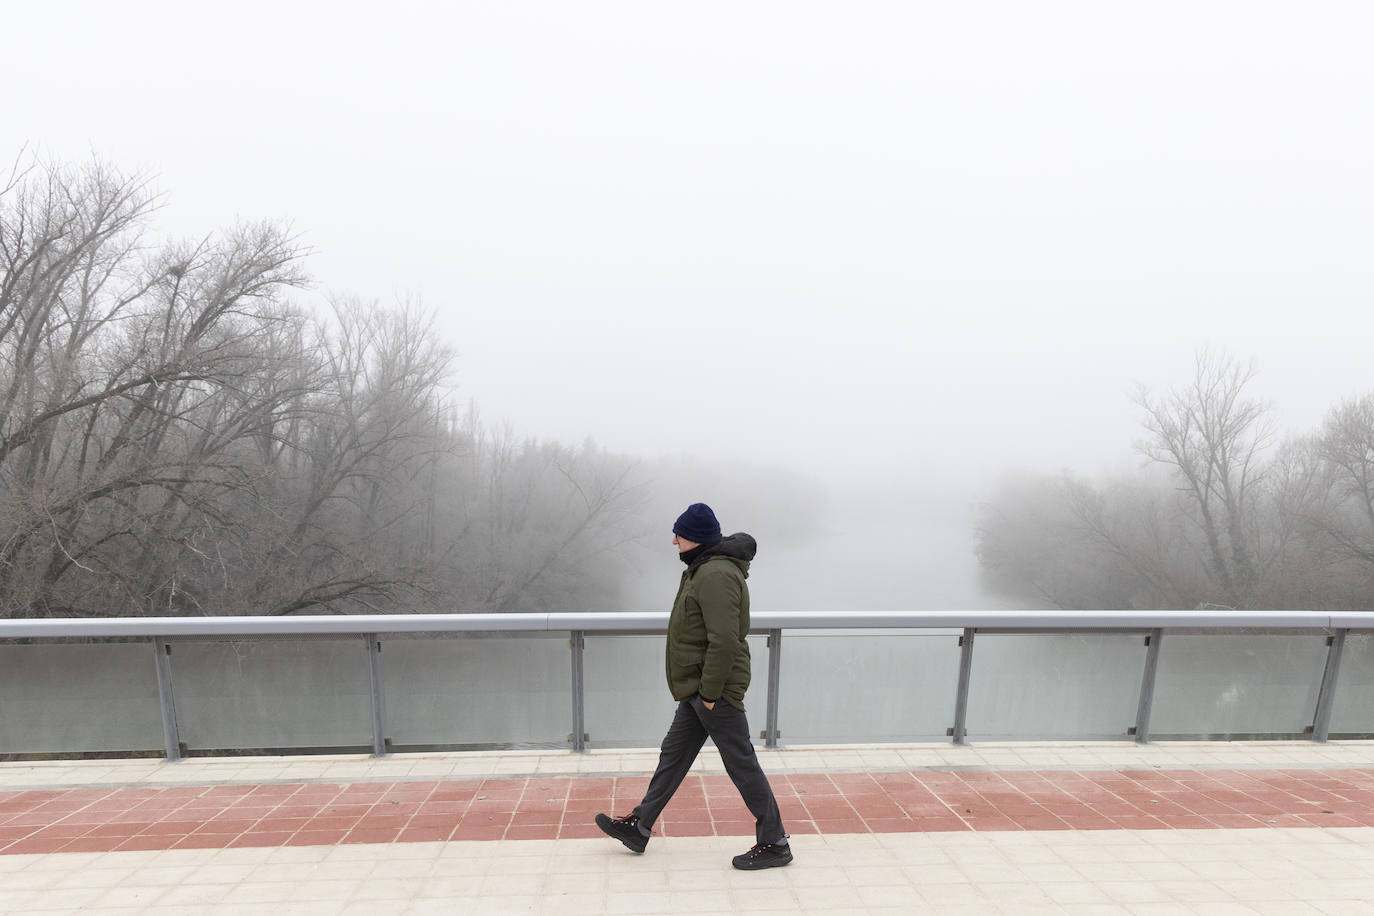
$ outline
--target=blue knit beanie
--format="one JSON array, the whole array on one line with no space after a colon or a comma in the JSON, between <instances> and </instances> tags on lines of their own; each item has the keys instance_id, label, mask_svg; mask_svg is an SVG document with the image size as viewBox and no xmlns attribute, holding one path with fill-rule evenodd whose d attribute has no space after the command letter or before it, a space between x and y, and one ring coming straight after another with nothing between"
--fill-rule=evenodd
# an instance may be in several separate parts
<instances>
[{"instance_id":1,"label":"blue knit beanie","mask_svg":"<svg viewBox=\"0 0 1374 916\"><path fill-rule=\"evenodd\" d=\"M677 519L673 526L673 533L682 538L700 544L711 544L722 540L721 528L712 509L704 503L693 503Z\"/></svg>"}]
</instances>

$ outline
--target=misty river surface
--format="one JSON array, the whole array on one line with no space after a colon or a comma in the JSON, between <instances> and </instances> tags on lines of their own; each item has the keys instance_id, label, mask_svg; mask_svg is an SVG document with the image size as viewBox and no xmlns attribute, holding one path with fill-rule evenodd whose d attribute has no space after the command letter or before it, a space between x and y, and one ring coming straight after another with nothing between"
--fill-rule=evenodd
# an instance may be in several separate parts
<instances>
[{"instance_id":1,"label":"misty river surface","mask_svg":"<svg viewBox=\"0 0 1374 916\"><path fill-rule=\"evenodd\" d=\"M752 611L828 611L833 612L997 609L1007 607L1006 600L987 593L980 585L974 535L973 501L952 493L939 500L895 495L886 506L867 499L832 499L816 530L803 533L769 531L766 518L759 524L732 518L757 537L760 552L752 564L749 581ZM665 536L663 550L637 559L625 585L626 610L668 610L682 570Z\"/></svg>"}]
</instances>

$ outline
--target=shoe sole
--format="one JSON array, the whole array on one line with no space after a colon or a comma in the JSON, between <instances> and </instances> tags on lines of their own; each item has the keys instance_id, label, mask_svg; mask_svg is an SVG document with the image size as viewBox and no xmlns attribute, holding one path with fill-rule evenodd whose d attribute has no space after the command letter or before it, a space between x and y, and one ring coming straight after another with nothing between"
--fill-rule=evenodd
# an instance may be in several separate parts
<instances>
[{"instance_id":1,"label":"shoe sole","mask_svg":"<svg viewBox=\"0 0 1374 916\"><path fill-rule=\"evenodd\" d=\"M619 841L627 848L637 854L643 854L647 845L647 838L637 845L631 840L618 836L609 829L609 825L613 823L612 819L604 814L597 814L595 821L597 826L608 836Z\"/></svg>"},{"instance_id":2,"label":"shoe sole","mask_svg":"<svg viewBox=\"0 0 1374 916\"><path fill-rule=\"evenodd\" d=\"M783 867L789 864L794 860L790 854L785 860L776 860L765 863L753 864L741 864L731 861L735 868L742 870L759 870L776 867Z\"/></svg>"}]
</instances>

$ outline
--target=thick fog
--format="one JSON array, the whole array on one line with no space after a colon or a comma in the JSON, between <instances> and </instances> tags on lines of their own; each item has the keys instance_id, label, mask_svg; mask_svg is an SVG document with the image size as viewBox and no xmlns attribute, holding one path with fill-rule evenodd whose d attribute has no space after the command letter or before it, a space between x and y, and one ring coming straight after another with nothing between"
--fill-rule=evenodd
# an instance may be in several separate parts
<instances>
[{"instance_id":1,"label":"thick fog","mask_svg":"<svg viewBox=\"0 0 1374 916\"><path fill-rule=\"evenodd\" d=\"M627 604L666 608L674 581L671 517L693 500L713 503L726 529L751 531L761 544L751 581L756 609L1000 607L978 584L973 510L1006 471L1108 473L1140 466L1141 411L1129 398L1136 382L1163 389L1186 381L1203 344L1257 364L1252 394L1273 401L1279 430L1307 433L1336 401L1374 389L1369 353L1374 327L1374 58L1367 49L1374 18L1366 4L908 4L697 3L241 4L217 9L135 2L9 8L0 74L9 88L0 149L79 161L92 155L153 174L167 198L156 224L169 235L195 234L242 219L283 219L310 248L308 301L335 293L424 302L457 352L453 384L490 425L703 470L648 485L662 528L626 554Z\"/></svg>"}]
</instances>

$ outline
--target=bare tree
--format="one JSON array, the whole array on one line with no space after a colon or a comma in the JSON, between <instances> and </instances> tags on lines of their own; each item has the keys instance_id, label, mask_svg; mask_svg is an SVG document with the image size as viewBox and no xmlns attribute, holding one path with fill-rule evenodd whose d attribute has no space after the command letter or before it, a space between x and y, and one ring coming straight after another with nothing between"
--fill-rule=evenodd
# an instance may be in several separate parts
<instances>
[{"instance_id":1,"label":"bare tree","mask_svg":"<svg viewBox=\"0 0 1374 916\"><path fill-rule=\"evenodd\" d=\"M156 205L145 180L96 163L79 170L33 161L0 182L0 616L246 614L414 610L506 610L601 605L616 585L605 569L636 534L634 463L587 444L579 448L484 432L476 421L459 425L450 402L453 352L436 334L431 313L410 302L391 308L343 298L317 318L292 305L288 297L305 283L302 248L283 226L248 224L192 242L154 246L144 234Z\"/></svg>"},{"instance_id":2,"label":"bare tree","mask_svg":"<svg viewBox=\"0 0 1374 916\"><path fill-rule=\"evenodd\" d=\"M93 603L142 612L152 559L192 512L208 512L216 489L241 485L242 469L228 458L227 445L246 433L242 417L225 423L226 392L244 389L263 364L260 345L265 334L289 316L280 310L279 294L300 283L299 249L286 233L271 225L246 226L220 237L151 254L142 248L142 224L153 207L141 180L97 164L79 172L37 164L12 183L0 209L3 388L0 403L0 515L6 527L0 558L9 586L4 595L10 614L90 613Z\"/></svg>"},{"instance_id":3,"label":"bare tree","mask_svg":"<svg viewBox=\"0 0 1374 916\"><path fill-rule=\"evenodd\" d=\"M1374 572L1374 393L1348 400L1333 408L1326 418L1316 441L1317 454L1329 478L1331 501L1325 518L1313 518L1314 523L1331 539L1336 550L1345 557L1369 565Z\"/></svg>"},{"instance_id":4,"label":"bare tree","mask_svg":"<svg viewBox=\"0 0 1374 916\"><path fill-rule=\"evenodd\" d=\"M1270 440L1269 405L1246 397L1245 388L1254 376L1254 367L1242 365L1207 348L1197 353L1192 383L1157 398L1142 386L1134 399L1146 413L1145 426L1151 437L1140 446L1148 458L1173 467L1196 514L1196 524L1204 542L1209 569L1218 589L1216 602L1234 607L1250 607L1256 593L1259 554L1255 526L1256 508L1264 475L1263 455Z\"/></svg>"},{"instance_id":5,"label":"bare tree","mask_svg":"<svg viewBox=\"0 0 1374 916\"><path fill-rule=\"evenodd\" d=\"M463 560L445 567L445 593L456 597L467 608L496 611L608 608L615 600L625 548L643 538L644 487L636 461L607 452L588 441L579 448L518 437L508 426L487 431L474 411L458 433L463 444L455 479L462 482L445 514L451 554Z\"/></svg>"},{"instance_id":6,"label":"bare tree","mask_svg":"<svg viewBox=\"0 0 1374 916\"><path fill-rule=\"evenodd\" d=\"M1336 609L1367 607L1374 598L1374 394L1343 402L1331 411L1315 436L1289 438L1271 451L1266 406L1243 396L1253 371L1205 351L1199 355L1192 383L1159 399L1139 392L1151 438L1142 448L1169 472L1171 486L1147 476L1093 483L1071 477L1020 479L996 492L980 516L978 550L986 582L996 590L1029 601L1060 607L1190 608L1206 604L1239 607Z\"/></svg>"}]
</instances>

